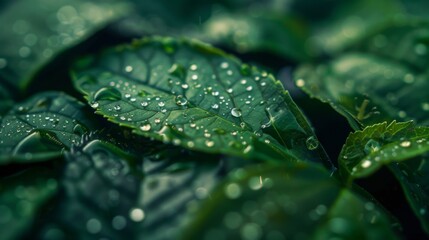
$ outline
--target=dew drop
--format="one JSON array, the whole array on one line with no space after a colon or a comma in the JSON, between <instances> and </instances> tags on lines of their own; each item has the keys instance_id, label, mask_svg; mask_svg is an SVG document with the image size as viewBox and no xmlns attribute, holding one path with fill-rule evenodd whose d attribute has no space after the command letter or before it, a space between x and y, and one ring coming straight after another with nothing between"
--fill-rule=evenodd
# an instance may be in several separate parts
<instances>
[{"instance_id":1,"label":"dew drop","mask_svg":"<svg viewBox=\"0 0 429 240\"><path fill-rule=\"evenodd\" d=\"M192 64L190 67L190 70L194 71L198 69L197 65L196 64Z\"/></svg>"},{"instance_id":2,"label":"dew drop","mask_svg":"<svg viewBox=\"0 0 429 240\"><path fill-rule=\"evenodd\" d=\"M111 87L104 87L100 89L93 95L93 100L96 101L105 100L112 101L116 101L121 99L121 93L118 89Z\"/></svg>"},{"instance_id":3,"label":"dew drop","mask_svg":"<svg viewBox=\"0 0 429 240\"><path fill-rule=\"evenodd\" d=\"M161 102L158 103L159 108L160 107L164 107L165 105L165 103L161 101Z\"/></svg>"},{"instance_id":4,"label":"dew drop","mask_svg":"<svg viewBox=\"0 0 429 240\"><path fill-rule=\"evenodd\" d=\"M147 102L143 102L142 101L141 106L144 107L148 106L149 103Z\"/></svg>"},{"instance_id":5,"label":"dew drop","mask_svg":"<svg viewBox=\"0 0 429 240\"><path fill-rule=\"evenodd\" d=\"M307 149L312 150L314 150L318 148L319 144L318 140L313 136L311 136L306 139L306 143Z\"/></svg>"},{"instance_id":6,"label":"dew drop","mask_svg":"<svg viewBox=\"0 0 429 240\"><path fill-rule=\"evenodd\" d=\"M372 164L373 163L369 160L364 160L361 164L361 165L363 168L367 168L371 166Z\"/></svg>"},{"instance_id":7,"label":"dew drop","mask_svg":"<svg viewBox=\"0 0 429 240\"><path fill-rule=\"evenodd\" d=\"M231 110L231 114L233 117L237 117L237 118L242 116L241 110L237 108L232 108Z\"/></svg>"},{"instance_id":8,"label":"dew drop","mask_svg":"<svg viewBox=\"0 0 429 240\"><path fill-rule=\"evenodd\" d=\"M150 130L151 129L151 125L149 124L145 124L140 127L141 130L146 132Z\"/></svg>"},{"instance_id":9,"label":"dew drop","mask_svg":"<svg viewBox=\"0 0 429 240\"><path fill-rule=\"evenodd\" d=\"M133 67L128 65L128 66L125 67L125 72L128 72L129 73L133 71Z\"/></svg>"},{"instance_id":10,"label":"dew drop","mask_svg":"<svg viewBox=\"0 0 429 240\"><path fill-rule=\"evenodd\" d=\"M305 85L305 81L303 79L299 79L296 81L296 85L299 87L304 87Z\"/></svg>"},{"instance_id":11,"label":"dew drop","mask_svg":"<svg viewBox=\"0 0 429 240\"><path fill-rule=\"evenodd\" d=\"M138 222L142 221L145 217L145 214L143 210L139 208L135 208L130 211L130 219L134 221L134 222Z\"/></svg>"},{"instance_id":12,"label":"dew drop","mask_svg":"<svg viewBox=\"0 0 429 240\"><path fill-rule=\"evenodd\" d=\"M411 142L409 141L404 141L400 143L400 146L403 147L410 147L411 146Z\"/></svg>"},{"instance_id":13,"label":"dew drop","mask_svg":"<svg viewBox=\"0 0 429 240\"><path fill-rule=\"evenodd\" d=\"M188 104L188 100L183 96L181 95L179 95L175 97L175 101L178 106L184 106Z\"/></svg>"},{"instance_id":14,"label":"dew drop","mask_svg":"<svg viewBox=\"0 0 429 240\"><path fill-rule=\"evenodd\" d=\"M213 109L218 109L219 107L219 105L218 104L214 104L210 107Z\"/></svg>"}]
</instances>

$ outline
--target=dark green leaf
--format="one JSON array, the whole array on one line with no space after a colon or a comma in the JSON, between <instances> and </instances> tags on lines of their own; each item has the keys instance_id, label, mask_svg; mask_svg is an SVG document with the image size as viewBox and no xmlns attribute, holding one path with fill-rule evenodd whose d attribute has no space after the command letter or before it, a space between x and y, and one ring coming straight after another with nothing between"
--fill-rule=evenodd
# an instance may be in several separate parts
<instances>
[{"instance_id":1,"label":"dark green leaf","mask_svg":"<svg viewBox=\"0 0 429 240\"><path fill-rule=\"evenodd\" d=\"M2 30L0 33L0 44L2 47L0 50L0 80L8 82L17 88L21 89L25 88L33 74L60 52L69 47L75 45L88 37L93 31L98 29L125 13L127 8L125 4L115 0L103 1L69 0L58 0L54 1L46 0L20 0L13 1L0 11L0 21L2 24Z\"/></svg>"},{"instance_id":2,"label":"dark green leaf","mask_svg":"<svg viewBox=\"0 0 429 240\"><path fill-rule=\"evenodd\" d=\"M258 168L254 167L234 172L229 179L216 190L212 196L203 206L200 215L193 221L183 239L325 239L397 239L387 214L373 202L355 194L349 190L341 187L329 174L326 170L309 165L299 164L287 166L263 166Z\"/></svg>"},{"instance_id":3,"label":"dark green leaf","mask_svg":"<svg viewBox=\"0 0 429 240\"><path fill-rule=\"evenodd\" d=\"M92 124L86 117L83 111L84 105L76 100L62 93L54 92L46 92L34 96L22 103L18 104L3 117L0 122L0 165L12 162L31 162L35 161L46 160L59 155L63 149L68 149L72 143L77 143L80 139L81 135L87 131Z\"/></svg>"},{"instance_id":4,"label":"dark green leaf","mask_svg":"<svg viewBox=\"0 0 429 240\"><path fill-rule=\"evenodd\" d=\"M73 148L67 155L67 161L62 182L59 203L54 209L48 223L38 229L38 235L45 236L54 231L59 236L66 236L71 239L92 239L96 238L123 239L124 235L131 239L173 239L193 216L198 208L200 200L208 197L211 190L222 174L222 169L218 157L200 155L162 144L157 147L142 146L142 152L138 155L130 154L112 144L103 137L93 135L85 137L83 143ZM145 156L143 160L139 159L141 155ZM176 156L181 156L179 161ZM200 162L203 157L205 162Z\"/></svg>"},{"instance_id":5,"label":"dark green leaf","mask_svg":"<svg viewBox=\"0 0 429 240\"><path fill-rule=\"evenodd\" d=\"M249 53L247 52L258 53L267 52L274 55L297 61L304 61L308 59L305 43L306 34L304 25L299 21L290 17L286 17L275 15L263 15L255 17L247 15L239 15L235 14L227 15L224 14L219 16L215 16L211 18L205 23L202 37L214 43L226 45L235 50L241 53Z\"/></svg>"},{"instance_id":6,"label":"dark green leaf","mask_svg":"<svg viewBox=\"0 0 429 240\"><path fill-rule=\"evenodd\" d=\"M374 55L357 53L348 53L325 64L315 65L303 65L295 74L296 84L310 95L330 104L335 110L344 115L355 129L360 129L360 125L367 126L385 121L400 120L414 120L421 124L429 124L429 96L426 90L428 86L427 76L421 75L415 75L412 69L395 61L378 57Z\"/></svg>"},{"instance_id":7,"label":"dark green leaf","mask_svg":"<svg viewBox=\"0 0 429 240\"><path fill-rule=\"evenodd\" d=\"M215 48L196 41L176 40L169 38L148 38L127 46L122 46L108 50L101 54L83 59L76 65L74 79L77 89L84 93L90 104L111 121L134 129L135 133L188 148L211 153L223 153L250 158L255 155L254 141L267 145L270 152L278 158L299 159L315 161L326 158L322 149L308 123L287 92L273 76L249 66Z\"/></svg>"},{"instance_id":8,"label":"dark green leaf","mask_svg":"<svg viewBox=\"0 0 429 240\"><path fill-rule=\"evenodd\" d=\"M0 239L5 240L20 239L33 224L38 221L36 214L41 206L42 206L57 192L57 181L54 179L51 171L43 168L33 168L1 180L0 183L0 226L1 232Z\"/></svg>"},{"instance_id":9,"label":"dark green leaf","mask_svg":"<svg viewBox=\"0 0 429 240\"><path fill-rule=\"evenodd\" d=\"M387 164L401 184L414 211L421 221L424 228L429 232L429 218L427 212L429 209L429 190L428 177L429 168L427 163L429 155L429 127L416 127L412 122L398 123L394 122L387 124L386 122L368 127L363 130L350 134L342 151L339 158L340 171L343 177L348 178L350 183L351 179L364 177L375 173L378 169Z\"/></svg>"},{"instance_id":10,"label":"dark green leaf","mask_svg":"<svg viewBox=\"0 0 429 240\"><path fill-rule=\"evenodd\" d=\"M12 107L13 103L13 101L8 89L5 88L1 82L0 85L0 118L5 113Z\"/></svg>"}]
</instances>

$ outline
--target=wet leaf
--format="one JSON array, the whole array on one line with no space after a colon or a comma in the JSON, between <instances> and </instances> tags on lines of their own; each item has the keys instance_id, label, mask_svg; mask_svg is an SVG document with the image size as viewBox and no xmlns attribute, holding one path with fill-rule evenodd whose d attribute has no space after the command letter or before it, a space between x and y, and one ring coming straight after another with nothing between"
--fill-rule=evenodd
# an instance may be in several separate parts
<instances>
[{"instance_id":1,"label":"wet leaf","mask_svg":"<svg viewBox=\"0 0 429 240\"><path fill-rule=\"evenodd\" d=\"M60 52L86 39L91 33L124 14L127 10L127 5L119 1L112 0L108 1L66 0L51 1L50 0L22 0L18 1L12 1L0 10L0 21L3 26L0 36L0 44L2 47L0 51L0 80L5 81L19 89L23 90L27 85L33 74L56 56Z\"/></svg>"},{"instance_id":2,"label":"wet leaf","mask_svg":"<svg viewBox=\"0 0 429 240\"><path fill-rule=\"evenodd\" d=\"M11 96L7 88L2 85L4 84L0 83L0 117L4 115L12 106L13 105L13 101Z\"/></svg>"},{"instance_id":3,"label":"wet leaf","mask_svg":"<svg viewBox=\"0 0 429 240\"><path fill-rule=\"evenodd\" d=\"M174 147L163 145L156 147L142 146L139 154L132 154L114 145L103 136L92 135L84 137L83 143L72 147L71 152L66 154L67 160L61 185L61 195L49 221L40 228L36 229L37 235L46 236L53 232L60 236L75 239L91 239L98 238L121 239L125 236L135 239L166 239L174 238L194 215L200 200L208 197L213 186L222 175L221 166L218 157L199 155ZM201 158L207 161L201 164ZM181 158L177 160L179 154Z\"/></svg>"},{"instance_id":4,"label":"wet leaf","mask_svg":"<svg viewBox=\"0 0 429 240\"><path fill-rule=\"evenodd\" d=\"M230 178L217 188L210 199L205 202L199 215L190 226L183 239L289 239L329 239L333 238L346 239L364 239L397 238L392 228L392 223L386 213L370 200L364 198L341 186L326 170L309 165L298 164L282 166L267 166L253 167L231 173Z\"/></svg>"},{"instance_id":5,"label":"wet leaf","mask_svg":"<svg viewBox=\"0 0 429 240\"><path fill-rule=\"evenodd\" d=\"M262 15L254 17L247 15L230 14L230 15L223 14L212 17L205 23L202 38L214 43L218 45L223 44L241 53L269 53L281 57L294 60L298 62L308 60L308 57L305 44L306 36L305 28L303 23L294 18L275 15Z\"/></svg>"},{"instance_id":6,"label":"wet leaf","mask_svg":"<svg viewBox=\"0 0 429 240\"><path fill-rule=\"evenodd\" d=\"M43 168L32 168L1 180L0 183L0 217L1 239L4 240L20 239L38 220L36 216L40 209L57 191L57 181L53 178L53 174L50 170Z\"/></svg>"},{"instance_id":7,"label":"wet leaf","mask_svg":"<svg viewBox=\"0 0 429 240\"><path fill-rule=\"evenodd\" d=\"M427 125L429 121L429 96L426 92L427 86L427 76L415 74L412 68L392 60L370 54L360 53L347 53L329 62L316 65L304 65L296 72L294 77L297 85L311 96L328 103L337 111L346 117L351 125L356 130L360 129L361 125L366 126L386 121L399 120L397 121L414 120L420 124Z\"/></svg>"},{"instance_id":8,"label":"wet leaf","mask_svg":"<svg viewBox=\"0 0 429 240\"><path fill-rule=\"evenodd\" d=\"M429 218L427 213L429 198L429 188L427 176L428 176L429 168L427 163L429 155L429 127L417 127L411 122L403 122L399 123L395 122L388 124L385 122L365 128L363 131L358 131L350 134L341 152L339 159L340 172L344 178L348 178L349 182L357 178L361 178L373 174L382 166L387 165L399 181L416 215L419 217L424 228L429 232Z\"/></svg>"},{"instance_id":9,"label":"wet leaf","mask_svg":"<svg viewBox=\"0 0 429 240\"><path fill-rule=\"evenodd\" d=\"M250 158L255 155L253 142L258 141L268 146L272 154L277 154L276 158L299 159L318 161L325 158L324 152L308 123L287 92L273 76L249 66L215 48L196 41L176 40L169 38L148 38L136 42L132 45L121 46L104 52L98 55L85 58L78 62L74 70L74 80L76 88L84 93L89 102L98 112L119 125L130 127L138 134L182 146L186 148L212 153L223 153Z\"/></svg>"},{"instance_id":10,"label":"wet leaf","mask_svg":"<svg viewBox=\"0 0 429 240\"><path fill-rule=\"evenodd\" d=\"M77 143L83 133L87 132L88 127L92 126L91 121L88 120L83 110L84 105L73 98L62 93L54 92L47 92L38 94L23 102L16 105L1 119L0 126L0 164L6 164L10 162L21 162L19 163L47 160L59 155L64 149L68 149L72 143Z\"/></svg>"}]
</instances>

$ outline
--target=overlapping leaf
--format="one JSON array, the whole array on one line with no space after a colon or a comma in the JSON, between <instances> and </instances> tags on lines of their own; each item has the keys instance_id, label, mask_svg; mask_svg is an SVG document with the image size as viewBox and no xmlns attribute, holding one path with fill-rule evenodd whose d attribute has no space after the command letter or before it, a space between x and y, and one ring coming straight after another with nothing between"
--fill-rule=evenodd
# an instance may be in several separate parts
<instances>
[{"instance_id":1,"label":"overlapping leaf","mask_svg":"<svg viewBox=\"0 0 429 240\"><path fill-rule=\"evenodd\" d=\"M12 176L5 178L0 181L0 222L1 234L0 239L4 240L21 239L26 233L38 220L35 216L39 210L57 191L57 182L53 176L52 171L44 168L32 168Z\"/></svg>"},{"instance_id":2,"label":"overlapping leaf","mask_svg":"<svg viewBox=\"0 0 429 240\"><path fill-rule=\"evenodd\" d=\"M74 69L74 81L77 89L84 93L90 104L111 121L134 129L135 133L192 149L213 153L226 153L250 158L255 155L255 141L266 145L270 153L277 153L277 158L284 158L320 161L325 155L309 125L288 94L271 75L244 64L219 50L195 41L177 40L166 38L150 38L138 41L132 45L116 47L96 56L88 57L80 61Z\"/></svg>"},{"instance_id":3,"label":"overlapping leaf","mask_svg":"<svg viewBox=\"0 0 429 240\"><path fill-rule=\"evenodd\" d=\"M119 17L126 12L127 7L119 1L60 0L56 1L44 0L21 0L19 1L12 1L3 8L0 12L0 21L2 24L2 30L0 33L0 44L2 47L0 50L0 80L8 82L13 85L18 89L24 88L33 74L60 52L80 42L89 36L93 31L103 27L106 23Z\"/></svg>"},{"instance_id":4,"label":"overlapping leaf","mask_svg":"<svg viewBox=\"0 0 429 240\"><path fill-rule=\"evenodd\" d=\"M427 212L429 209L429 193L428 176L429 168L427 163L429 154L429 127L416 127L412 122L398 123L394 122L387 124L386 122L368 127L363 130L351 134L342 150L339 159L340 171L342 175L350 181L355 178L359 178L374 174L382 165L387 165L392 171L401 184L414 211L421 221L425 229L429 231L429 218Z\"/></svg>"},{"instance_id":5,"label":"overlapping leaf","mask_svg":"<svg viewBox=\"0 0 429 240\"><path fill-rule=\"evenodd\" d=\"M396 239L389 217L375 203L343 188L323 169L306 165L297 164L293 166L274 167L270 166L254 167L238 171L216 190L211 199L207 201L200 216L193 221L183 239L193 239L197 238L210 239L306 239L328 239L332 238L349 239L378 239L383 238Z\"/></svg>"},{"instance_id":6,"label":"overlapping leaf","mask_svg":"<svg viewBox=\"0 0 429 240\"><path fill-rule=\"evenodd\" d=\"M62 93L54 92L46 92L34 96L22 103L18 104L3 117L0 122L0 164L5 164L11 162L29 162L41 160L46 160L61 154L62 150L70 147L72 143L77 143L80 139L81 135L87 131L92 124L87 118L83 110L84 105L76 100Z\"/></svg>"},{"instance_id":7,"label":"overlapping leaf","mask_svg":"<svg viewBox=\"0 0 429 240\"><path fill-rule=\"evenodd\" d=\"M175 238L182 230L183 226L193 218L199 205L199 201L208 197L212 188L222 175L222 168L218 157L205 156L189 152L179 148L163 145L152 146L148 145L140 148L140 154L131 154L115 146L103 136L92 135L85 137L82 143L72 148L71 152L67 154L67 163L64 169L64 177L61 183L61 194L58 205L52 210L47 222L41 225L34 234L38 236L45 236L49 233L55 231L58 236L65 236L75 239L91 239L98 238L121 239L125 236L131 239L158 239ZM149 141L140 139L142 144ZM179 154L181 158L179 162L176 158ZM205 162L200 162L203 157Z\"/></svg>"}]
</instances>

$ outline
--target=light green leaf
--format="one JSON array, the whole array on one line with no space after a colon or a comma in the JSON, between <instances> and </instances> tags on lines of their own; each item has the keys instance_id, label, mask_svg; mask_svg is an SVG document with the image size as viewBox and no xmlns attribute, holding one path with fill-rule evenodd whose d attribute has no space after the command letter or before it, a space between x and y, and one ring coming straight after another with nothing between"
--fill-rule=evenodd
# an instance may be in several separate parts
<instances>
[{"instance_id":1,"label":"light green leaf","mask_svg":"<svg viewBox=\"0 0 429 240\"><path fill-rule=\"evenodd\" d=\"M231 173L231 177L215 190L210 199L205 202L199 215L189 227L182 239L328 239L395 239L399 237L393 231L388 215L373 202L360 196L341 186L326 170L306 164L297 164L282 166L264 166L247 168Z\"/></svg>"},{"instance_id":2,"label":"light green leaf","mask_svg":"<svg viewBox=\"0 0 429 240\"><path fill-rule=\"evenodd\" d=\"M348 178L350 183L354 178L361 178L373 174L384 165L387 165L399 181L415 213L419 217L424 228L429 232L429 218L427 212L429 209L429 192L428 177L429 168L427 163L429 155L429 127L417 127L411 122L398 123L393 121L391 124L383 123L370 126L361 131L350 134L341 152L339 159L340 172L343 177Z\"/></svg>"},{"instance_id":3,"label":"light green leaf","mask_svg":"<svg viewBox=\"0 0 429 240\"><path fill-rule=\"evenodd\" d=\"M405 66L394 61L369 54L355 53L348 53L326 63L317 65L304 65L299 68L294 76L297 86L301 88L311 96L328 103L337 111L346 117L351 125L355 130L360 129L361 125L366 126L386 121L399 120L414 120L420 124L429 124L429 96L426 91L428 84L426 75L415 75L412 68Z\"/></svg>"},{"instance_id":4,"label":"light green leaf","mask_svg":"<svg viewBox=\"0 0 429 240\"><path fill-rule=\"evenodd\" d=\"M69 0L20 0L16 1L12 1L0 10L0 21L2 24L2 30L0 33L0 44L2 47L0 50L0 80L8 82L13 85L18 89L23 90L27 85L33 74L56 56L60 52L86 39L94 31L104 26L109 22L121 16L127 12L127 5L120 1L111 0L105 1Z\"/></svg>"},{"instance_id":5,"label":"light green leaf","mask_svg":"<svg viewBox=\"0 0 429 240\"><path fill-rule=\"evenodd\" d=\"M72 143L77 143L80 139L82 134L85 133L92 124L87 118L83 110L84 105L73 98L62 93L54 92L46 92L34 96L22 103L18 104L6 115L0 119L0 164L6 164L10 162L31 162L51 159L53 157L60 155L63 149L68 149Z\"/></svg>"},{"instance_id":6,"label":"light green leaf","mask_svg":"<svg viewBox=\"0 0 429 240\"><path fill-rule=\"evenodd\" d=\"M53 177L52 171L44 168L32 168L9 177L5 178L0 181L0 224L1 234L0 239L5 240L21 239L33 225L40 220L35 216L40 209L57 191L57 182Z\"/></svg>"},{"instance_id":7,"label":"light green leaf","mask_svg":"<svg viewBox=\"0 0 429 240\"><path fill-rule=\"evenodd\" d=\"M223 167L218 156L208 156L197 154L175 147L164 145L151 146L150 141L140 138L133 138L134 141L140 141L140 148L141 152L137 154L124 151L111 143L106 137L94 135L85 136L81 144L72 147L71 151L66 154L67 160L61 185L63 194L52 211L52 215L46 223L36 231L35 236L43 236L54 231L60 236L67 236L73 239L92 239L96 238L123 239L124 235L132 239L174 239L182 230L183 226L193 218L201 200L207 198L212 188L222 176ZM181 156L179 161L176 156Z\"/></svg>"},{"instance_id":8,"label":"light green leaf","mask_svg":"<svg viewBox=\"0 0 429 240\"><path fill-rule=\"evenodd\" d=\"M169 38L148 38L136 42L132 45L121 46L81 60L74 69L74 82L77 89L82 92L99 114L106 116L111 121L131 128L138 134L182 146L186 148L212 153L223 153L250 158L256 155L254 145L255 141L266 145L272 155L277 159L324 161L326 156L308 123L287 92L273 76L249 66L215 48L196 41L176 40Z\"/></svg>"}]
</instances>

